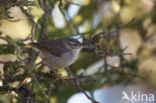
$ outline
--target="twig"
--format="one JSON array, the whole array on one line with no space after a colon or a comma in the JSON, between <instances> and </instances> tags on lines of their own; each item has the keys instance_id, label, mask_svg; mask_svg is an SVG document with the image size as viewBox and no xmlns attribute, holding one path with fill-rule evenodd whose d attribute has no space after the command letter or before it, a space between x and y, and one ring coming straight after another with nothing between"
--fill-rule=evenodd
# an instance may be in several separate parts
<instances>
[{"instance_id":1,"label":"twig","mask_svg":"<svg viewBox=\"0 0 156 103\"><path fill-rule=\"evenodd\" d=\"M31 33L31 40L33 40L34 36L34 32L35 24L37 23L33 22L32 24Z\"/></svg>"},{"instance_id":2,"label":"twig","mask_svg":"<svg viewBox=\"0 0 156 103\"><path fill-rule=\"evenodd\" d=\"M62 10L62 9L59 5L59 8L65 20L65 21L70 27L73 32L73 33L78 34L79 34L79 32L76 26L77 25L72 24L74 23L72 22L70 17L67 11Z\"/></svg>"},{"instance_id":3,"label":"twig","mask_svg":"<svg viewBox=\"0 0 156 103\"><path fill-rule=\"evenodd\" d=\"M115 56L114 55L104 48L96 43L94 43L95 46L100 49L104 51L107 55L111 56Z\"/></svg>"},{"instance_id":4,"label":"twig","mask_svg":"<svg viewBox=\"0 0 156 103\"><path fill-rule=\"evenodd\" d=\"M42 1L40 0L38 0L38 2L41 8L45 11L46 11L45 7Z\"/></svg>"},{"instance_id":5,"label":"twig","mask_svg":"<svg viewBox=\"0 0 156 103\"><path fill-rule=\"evenodd\" d=\"M104 59L104 67L106 74L108 71L108 67L107 60L107 56L105 56Z\"/></svg>"},{"instance_id":6,"label":"twig","mask_svg":"<svg viewBox=\"0 0 156 103\"><path fill-rule=\"evenodd\" d=\"M48 102L51 94L52 88L51 84L48 90L48 97L45 102L45 103L49 103Z\"/></svg>"},{"instance_id":7,"label":"twig","mask_svg":"<svg viewBox=\"0 0 156 103\"><path fill-rule=\"evenodd\" d=\"M100 103L96 101L91 98L81 87L78 83L77 81L76 81L71 82L75 85L76 85L77 88L90 100L94 103Z\"/></svg>"},{"instance_id":8,"label":"twig","mask_svg":"<svg viewBox=\"0 0 156 103\"><path fill-rule=\"evenodd\" d=\"M77 79L75 80L70 80L73 85L77 85L76 86L81 92L85 94L86 97L94 103L100 103L94 100L89 96L88 95L81 87L82 86L78 85L78 80ZM73 75L71 71L67 68L65 69L71 74L69 75Z\"/></svg>"},{"instance_id":9,"label":"twig","mask_svg":"<svg viewBox=\"0 0 156 103\"><path fill-rule=\"evenodd\" d=\"M69 0L66 0L64 1L74 5L81 6L80 4L68 1Z\"/></svg>"},{"instance_id":10,"label":"twig","mask_svg":"<svg viewBox=\"0 0 156 103\"><path fill-rule=\"evenodd\" d=\"M34 18L31 14L26 11L28 10L26 10L22 7L20 7L21 11L34 23L36 23L34 20Z\"/></svg>"},{"instance_id":11,"label":"twig","mask_svg":"<svg viewBox=\"0 0 156 103\"><path fill-rule=\"evenodd\" d=\"M46 96L46 93L42 91L41 86L37 79L35 74L33 73L32 72L32 77L37 85L40 89L43 95Z\"/></svg>"},{"instance_id":12,"label":"twig","mask_svg":"<svg viewBox=\"0 0 156 103\"><path fill-rule=\"evenodd\" d=\"M72 78L61 78L66 81L78 80L83 79L88 77L84 76L78 76L80 77Z\"/></svg>"},{"instance_id":13,"label":"twig","mask_svg":"<svg viewBox=\"0 0 156 103\"><path fill-rule=\"evenodd\" d=\"M131 20L127 23L119 27L120 29L126 27L136 20L134 17L132 20Z\"/></svg>"},{"instance_id":14,"label":"twig","mask_svg":"<svg viewBox=\"0 0 156 103\"><path fill-rule=\"evenodd\" d=\"M96 43L97 42L98 42L100 35L104 35L105 37L109 35L105 35L105 32L99 32L99 33L88 39L85 40L87 40L87 44L91 43L92 44L98 48L102 50L107 54L105 55L113 56L114 56L114 55L104 48Z\"/></svg>"},{"instance_id":15,"label":"twig","mask_svg":"<svg viewBox=\"0 0 156 103\"><path fill-rule=\"evenodd\" d=\"M105 55L113 56L114 56L114 55L104 48L96 43L97 42L93 40L96 39L94 40L98 39L99 40L100 35L104 35L104 37L108 37L110 35L106 34L104 33L106 32L99 32L99 33L88 39L88 42L92 43L93 45L102 50L107 54ZM117 32L119 32L120 29L127 26L135 20L136 19L132 19L132 20L122 26L119 26L117 30ZM124 52L122 51L126 49L121 49L120 43L119 43L115 40L116 43L121 51ZM131 55L131 53L126 53L123 55ZM119 34L120 33L118 33L118 34Z\"/></svg>"}]
</instances>

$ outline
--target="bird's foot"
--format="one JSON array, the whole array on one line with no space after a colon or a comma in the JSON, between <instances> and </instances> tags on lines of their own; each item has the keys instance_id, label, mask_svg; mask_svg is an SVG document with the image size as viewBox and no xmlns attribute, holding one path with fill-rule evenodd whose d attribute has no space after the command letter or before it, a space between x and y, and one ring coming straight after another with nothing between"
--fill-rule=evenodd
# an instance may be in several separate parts
<instances>
[{"instance_id":1,"label":"bird's foot","mask_svg":"<svg viewBox=\"0 0 156 103\"><path fill-rule=\"evenodd\" d=\"M67 84L66 80L62 77L62 74L59 74L57 70L53 70L54 74L55 74L55 78L57 78L53 81L56 82L61 80L64 84Z\"/></svg>"}]
</instances>

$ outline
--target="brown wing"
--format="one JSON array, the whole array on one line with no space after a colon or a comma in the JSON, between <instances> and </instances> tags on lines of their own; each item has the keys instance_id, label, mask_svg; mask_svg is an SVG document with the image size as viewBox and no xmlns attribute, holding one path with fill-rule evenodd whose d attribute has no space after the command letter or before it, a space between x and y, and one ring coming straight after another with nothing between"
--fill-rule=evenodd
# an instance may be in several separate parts
<instances>
[{"instance_id":1,"label":"brown wing","mask_svg":"<svg viewBox=\"0 0 156 103\"><path fill-rule=\"evenodd\" d=\"M70 50L67 50L69 49L64 47L63 49L62 47L64 44L65 43L61 41L60 43L60 40L45 40L37 43L33 43L35 42L30 43L31 46L37 48L39 51L53 53L51 54L55 55L59 57L64 53Z\"/></svg>"}]
</instances>

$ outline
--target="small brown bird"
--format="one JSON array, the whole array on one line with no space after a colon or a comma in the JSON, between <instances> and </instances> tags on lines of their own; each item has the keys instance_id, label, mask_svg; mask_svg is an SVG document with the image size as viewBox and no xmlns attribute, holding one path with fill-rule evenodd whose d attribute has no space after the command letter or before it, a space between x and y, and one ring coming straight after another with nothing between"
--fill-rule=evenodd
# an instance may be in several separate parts
<instances>
[{"instance_id":1,"label":"small brown bird","mask_svg":"<svg viewBox=\"0 0 156 103\"><path fill-rule=\"evenodd\" d=\"M50 40L46 40L35 43L34 42L30 43L30 44L34 50L38 52L40 57L43 59L43 63L49 67L50 69L55 70L59 69L60 68L66 67L74 63L76 60L80 51L83 47L83 46L77 39L69 38L61 38L63 39Z\"/></svg>"}]
</instances>

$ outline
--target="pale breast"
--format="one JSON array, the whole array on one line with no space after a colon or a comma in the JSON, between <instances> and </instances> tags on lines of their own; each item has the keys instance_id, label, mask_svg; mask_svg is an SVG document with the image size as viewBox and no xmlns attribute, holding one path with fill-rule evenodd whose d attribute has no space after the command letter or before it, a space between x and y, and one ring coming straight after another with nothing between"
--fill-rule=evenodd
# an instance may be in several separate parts
<instances>
[{"instance_id":1,"label":"pale breast","mask_svg":"<svg viewBox=\"0 0 156 103\"><path fill-rule=\"evenodd\" d=\"M72 52L67 52L65 53L60 57L55 56L51 54L46 54L48 53L44 54L41 53L39 54L40 56L41 57L44 59L44 63L49 67L52 69L57 69L61 68L66 67L74 63L76 60L78 56L80 50L76 50L78 51L74 51L74 53Z\"/></svg>"},{"instance_id":2,"label":"pale breast","mask_svg":"<svg viewBox=\"0 0 156 103\"><path fill-rule=\"evenodd\" d=\"M77 52L72 53L74 52L68 52L64 54L62 59L65 63L66 64L65 67L66 67L74 63L77 59L79 52L80 51L75 51Z\"/></svg>"}]
</instances>

